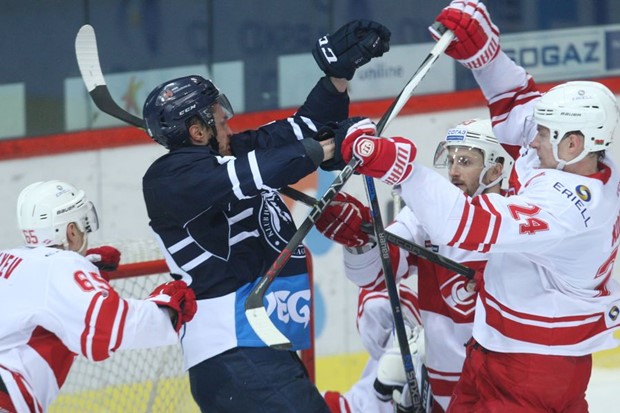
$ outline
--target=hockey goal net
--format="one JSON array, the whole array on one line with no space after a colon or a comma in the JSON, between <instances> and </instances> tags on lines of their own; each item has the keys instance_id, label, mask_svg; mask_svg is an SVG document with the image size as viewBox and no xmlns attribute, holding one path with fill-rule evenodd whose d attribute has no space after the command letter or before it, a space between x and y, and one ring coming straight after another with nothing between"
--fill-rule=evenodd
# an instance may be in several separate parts
<instances>
[{"instance_id":1,"label":"hockey goal net","mask_svg":"<svg viewBox=\"0 0 620 413\"><path fill-rule=\"evenodd\" d=\"M183 361L180 345L146 349L119 351L107 360L100 362L91 362L83 357L78 357L75 362L57 400L51 406L50 413L153 413L157 412L198 413L199 410L193 401L190 391L188 375L183 368ZM123 298L131 298L144 299L157 285L171 280L168 270L155 241L140 240L128 242L111 242L106 244L116 246L121 252L121 264L110 282ZM303 361L314 381L314 348L301 353ZM311 257L308 253L311 274ZM313 324L310 330L313 336Z\"/></svg>"}]
</instances>

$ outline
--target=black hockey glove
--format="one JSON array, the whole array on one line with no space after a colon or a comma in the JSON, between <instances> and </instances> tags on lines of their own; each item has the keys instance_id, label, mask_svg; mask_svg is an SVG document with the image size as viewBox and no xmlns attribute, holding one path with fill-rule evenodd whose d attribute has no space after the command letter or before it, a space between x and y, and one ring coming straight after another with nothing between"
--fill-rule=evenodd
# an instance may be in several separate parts
<instances>
[{"instance_id":1,"label":"black hockey glove","mask_svg":"<svg viewBox=\"0 0 620 413\"><path fill-rule=\"evenodd\" d=\"M370 20L354 20L341 27L332 35L328 34L318 39L312 53L320 69L328 76L351 80L356 69L369 62L372 58L381 56L389 50L390 30L378 23Z\"/></svg>"},{"instance_id":2,"label":"black hockey glove","mask_svg":"<svg viewBox=\"0 0 620 413\"><path fill-rule=\"evenodd\" d=\"M355 124L366 118L364 117L352 117L336 123L329 123L326 127L333 129L333 135L325 139L334 138L335 148L334 157L320 164L320 169L327 171L341 170L346 166L346 162L343 160L342 153L342 143L346 137L348 129ZM318 137L321 133L321 129L317 134ZM316 139L319 140L325 140L323 139Z\"/></svg>"}]
</instances>

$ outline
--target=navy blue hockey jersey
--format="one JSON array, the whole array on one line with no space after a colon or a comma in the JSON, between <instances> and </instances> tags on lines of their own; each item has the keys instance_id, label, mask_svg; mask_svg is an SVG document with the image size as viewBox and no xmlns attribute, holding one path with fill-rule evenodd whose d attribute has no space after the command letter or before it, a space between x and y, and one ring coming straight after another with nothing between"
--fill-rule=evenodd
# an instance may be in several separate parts
<instances>
[{"instance_id":1,"label":"navy blue hockey jersey","mask_svg":"<svg viewBox=\"0 0 620 413\"><path fill-rule=\"evenodd\" d=\"M199 307L195 318L187 326L184 342L187 367L234 347L241 346L265 346L245 320L244 307L245 299L256 282L269 268L296 230L292 217L276 190L294 183L314 171L317 167L307 154L300 140L311 137L325 122L343 120L348 114L348 96L327 89L322 79L315 87L294 116L268 124L256 130L232 135L231 146L234 156L221 156L207 146L193 146L173 150L153 163L143 178L143 191L151 226L157 236L171 271L181 276L195 291ZM266 308L275 325L292 341L295 350L309 345L309 312L310 294L304 246L300 245L266 293Z\"/></svg>"}]
</instances>

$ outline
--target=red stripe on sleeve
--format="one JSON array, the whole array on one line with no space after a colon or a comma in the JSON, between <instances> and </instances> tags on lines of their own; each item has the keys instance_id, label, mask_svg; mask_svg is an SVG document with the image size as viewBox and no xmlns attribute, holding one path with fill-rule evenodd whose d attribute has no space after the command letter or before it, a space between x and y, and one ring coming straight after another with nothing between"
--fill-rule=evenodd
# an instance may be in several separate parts
<instances>
[{"instance_id":1,"label":"red stripe on sleeve","mask_svg":"<svg viewBox=\"0 0 620 413\"><path fill-rule=\"evenodd\" d=\"M85 327L82 333L80 341L81 343L81 354L90 359L91 357L90 355L88 341L89 343L89 337L91 333L92 325L93 323L91 321L93 318L98 301L101 300L102 292L96 293L91 300L89 307L86 313L84 323L85 323Z\"/></svg>"},{"instance_id":2,"label":"red stripe on sleeve","mask_svg":"<svg viewBox=\"0 0 620 413\"><path fill-rule=\"evenodd\" d=\"M505 93L502 98L495 101L490 102L488 106L491 114L491 118L500 117L508 113L516 107L527 103L532 100L540 98L541 94L537 89L537 87L532 77L528 75L528 83L523 87L519 87Z\"/></svg>"},{"instance_id":3,"label":"red stripe on sleeve","mask_svg":"<svg viewBox=\"0 0 620 413\"><path fill-rule=\"evenodd\" d=\"M116 342L111 350L113 352L117 350L120 346L122 342L125 325L127 315L129 307L128 303L124 300L121 300L122 311L121 318L119 322L117 334L117 338Z\"/></svg>"},{"instance_id":4,"label":"red stripe on sleeve","mask_svg":"<svg viewBox=\"0 0 620 413\"><path fill-rule=\"evenodd\" d=\"M93 361L99 361L107 359L120 345L123 337L123 332L128 311L128 304L123 300L119 296L114 290L108 290L95 294L88 309L85 319L85 328L81 337L81 344L82 354ZM114 330L115 321L117 321L117 331ZM115 341L112 346L112 338L116 335Z\"/></svg>"},{"instance_id":5,"label":"red stripe on sleeve","mask_svg":"<svg viewBox=\"0 0 620 413\"><path fill-rule=\"evenodd\" d=\"M101 307L96 317L94 334L92 341L92 356L94 361L100 361L109 357L111 353L110 350L112 348L111 341L114 334L114 323L118 316L124 317L127 311L119 311L122 301L116 292L109 290L108 296L103 299ZM124 324L124 318L119 324Z\"/></svg>"},{"instance_id":6,"label":"red stripe on sleeve","mask_svg":"<svg viewBox=\"0 0 620 413\"><path fill-rule=\"evenodd\" d=\"M486 236L490 229L491 216L489 212L484 209L480 206L480 195L471 201L473 207L473 218L467 234L463 243L461 243L458 247L473 250L477 250L480 245L484 243Z\"/></svg>"},{"instance_id":7,"label":"red stripe on sleeve","mask_svg":"<svg viewBox=\"0 0 620 413\"><path fill-rule=\"evenodd\" d=\"M446 245L450 246L454 246L458 241L461 237L465 228L469 213L470 207L469 202L466 200L459 225L455 234L451 241ZM463 196L467 196L464 194L463 192Z\"/></svg>"},{"instance_id":8,"label":"red stripe on sleeve","mask_svg":"<svg viewBox=\"0 0 620 413\"><path fill-rule=\"evenodd\" d=\"M491 238L490 243L485 244L481 251L482 252L488 252L491 246L496 243L501 225L502 220L501 215L490 201L487 195L480 195L482 203L484 202L491 214L496 217L493 227L493 232Z\"/></svg>"}]
</instances>

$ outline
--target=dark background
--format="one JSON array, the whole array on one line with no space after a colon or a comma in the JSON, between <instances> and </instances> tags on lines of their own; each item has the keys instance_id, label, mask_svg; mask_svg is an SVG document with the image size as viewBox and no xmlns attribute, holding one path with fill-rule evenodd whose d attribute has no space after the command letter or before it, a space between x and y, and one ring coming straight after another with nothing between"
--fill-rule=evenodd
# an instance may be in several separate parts
<instances>
[{"instance_id":1,"label":"dark background","mask_svg":"<svg viewBox=\"0 0 620 413\"><path fill-rule=\"evenodd\" d=\"M1 48L0 84L24 82L26 86L27 136L64 132L63 82L65 78L79 76L74 53L74 39L79 28L87 22L96 28L103 71L109 73L238 60L245 61L245 112L277 109L277 56L281 54L308 53L318 37L353 19L366 18L380 21L392 30L392 45L429 42L427 27L448 1L420 0L111 0L3 0L0 14ZM494 21L504 33L620 23L620 2L614 0L487 0L487 4ZM464 69L458 76L471 76ZM470 82L465 81L460 84L467 86Z\"/></svg>"}]
</instances>

